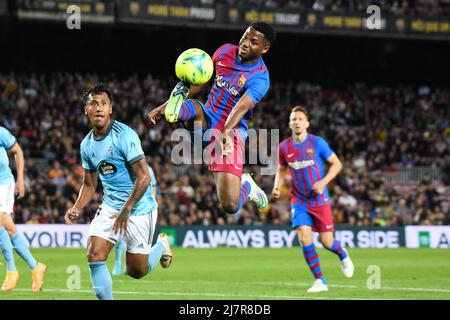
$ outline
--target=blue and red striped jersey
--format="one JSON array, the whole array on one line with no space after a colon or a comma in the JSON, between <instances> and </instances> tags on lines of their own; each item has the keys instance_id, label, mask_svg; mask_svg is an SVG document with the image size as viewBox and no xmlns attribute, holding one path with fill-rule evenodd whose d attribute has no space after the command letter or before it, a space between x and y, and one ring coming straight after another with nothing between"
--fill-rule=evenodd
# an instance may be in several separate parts
<instances>
[{"instance_id":1,"label":"blue and red striped jersey","mask_svg":"<svg viewBox=\"0 0 450 320\"><path fill-rule=\"evenodd\" d=\"M216 72L214 83L205 105L206 112L211 119L211 129L215 129L222 130L229 115L240 99L244 94L249 95L256 105L266 94L270 85L269 72L262 58L252 65L243 64L238 54L238 46L231 44L225 44L216 50L212 58ZM253 110L249 110L245 115L239 124L239 132L242 138L246 139L247 135L248 124L253 114Z\"/></svg>"},{"instance_id":2,"label":"blue and red striped jersey","mask_svg":"<svg viewBox=\"0 0 450 320\"><path fill-rule=\"evenodd\" d=\"M279 146L279 165L287 166L291 169L292 181L291 194L292 198L291 203L296 204L312 206L318 206L329 203L329 196L327 187L324 188L324 191L321 196L312 190L313 185L324 177L324 167L326 160L330 158L334 153L326 141L322 138L308 133L306 139L302 142L298 143L291 137L282 141Z\"/></svg>"}]
</instances>

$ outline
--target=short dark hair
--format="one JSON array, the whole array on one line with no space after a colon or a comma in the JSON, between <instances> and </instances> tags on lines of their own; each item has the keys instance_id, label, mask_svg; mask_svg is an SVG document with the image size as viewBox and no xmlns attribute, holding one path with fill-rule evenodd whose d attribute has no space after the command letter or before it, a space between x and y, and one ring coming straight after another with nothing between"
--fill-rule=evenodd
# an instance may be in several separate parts
<instances>
[{"instance_id":1,"label":"short dark hair","mask_svg":"<svg viewBox=\"0 0 450 320\"><path fill-rule=\"evenodd\" d=\"M296 106L292 108L291 113L296 112L300 112L304 113L307 119L309 119L309 114L306 108L302 106Z\"/></svg>"},{"instance_id":2,"label":"short dark hair","mask_svg":"<svg viewBox=\"0 0 450 320\"><path fill-rule=\"evenodd\" d=\"M249 27L251 27L255 29L255 30L264 34L264 38L268 41L270 45L273 45L276 39L276 33L273 27L269 24L265 22L258 21L250 24Z\"/></svg>"},{"instance_id":3,"label":"short dark hair","mask_svg":"<svg viewBox=\"0 0 450 320\"><path fill-rule=\"evenodd\" d=\"M106 84L102 83L97 83L91 88L85 92L84 91L83 98L85 104L86 104L88 100L90 95L98 94L102 93L106 93L112 104L113 100L113 94Z\"/></svg>"}]
</instances>

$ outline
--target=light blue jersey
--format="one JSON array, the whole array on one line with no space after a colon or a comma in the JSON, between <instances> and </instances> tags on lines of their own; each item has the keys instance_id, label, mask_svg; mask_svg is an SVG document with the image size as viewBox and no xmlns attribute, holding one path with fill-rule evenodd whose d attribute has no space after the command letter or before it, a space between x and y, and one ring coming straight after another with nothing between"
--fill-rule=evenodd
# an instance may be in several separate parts
<instances>
[{"instance_id":1,"label":"light blue jersey","mask_svg":"<svg viewBox=\"0 0 450 320\"><path fill-rule=\"evenodd\" d=\"M4 127L0 126L0 185L2 185L14 183L14 177L11 171L9 164L9 159L7 153L7 151L15 145L16 141L15 137Z\"/></svg>"},{"instance_id":2,"label":"light blue jersey","mask_svg":"<svg viewBox=\"0 0 450 320\"><path fill-rule=\"evenodd\" d=\"M119 121L111 120L110 125L104 137L100 139L95 138L92 129L81 143L80 150L83 169L89 172L98 171L104 189L103 202L119 212L130 196L136 178L133 173L130 166L134 163L145 158L139 137L134 130ZM145 194L132 210L130 214L134 216L139 215L148 214L157 207L156 201L151 192L151 187L149 187Z\"/></svg>"}]
</instances>

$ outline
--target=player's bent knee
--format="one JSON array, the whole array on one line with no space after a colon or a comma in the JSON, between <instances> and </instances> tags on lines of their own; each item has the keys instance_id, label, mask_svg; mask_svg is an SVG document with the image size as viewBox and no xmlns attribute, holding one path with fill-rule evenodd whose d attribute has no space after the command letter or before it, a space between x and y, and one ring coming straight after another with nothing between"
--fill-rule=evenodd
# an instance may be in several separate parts
<instances>
[{"instance_id":1,"label":"player's bent knee","mask_svg":"<svg viewBox=\"0 0 450 320\"><path fill-rule=\"evenodd\" d=\"M15 233L16 235L17 229L14 224L6 226L5 227L6 229L10 237L12 237Z\"/></svg>"},{"instance_id":2,"label":"player's bent knee","mask_svg":"<svg viewBox=\"0 0 450 320\"><path fill-rule=\"evenodd\" d=\"M225 211L229 214L233 214L237 213L238 209L238 204L237 202L228 200L229 201L221 201L221 205L224 211Z\"/></svg>"},{"instance_id":3,"label":"player's bent knee","mask_svg":"<svg viewBox=\"0 0 450 320\"><path fill-rule=\"evenodd\" d=\"M308 246L312 244L312 242L313 242L311 237L302 237L300 241L302 246Z\"/></svg>"},{"instance_id":4,"label":"player's bent knee","mask_svg":"<svg viewBox=\"0 0 450 320\"><path fill-rule=\"evenodd\" d=\"M107 260L107 254L106 254L100 250L89 250L87 254L87 256L88 262L92 262L105 261Z\"/></svg>"},{"instance_id":5,"label":"player's bent knee","mask_svg":"<svg viewBox=\"0 0 450 320\"><path fill-rule=\"evenodd\" d=\"M137 279L143 278L148 272L148 268L147 270L140 269L142 268L131 267L127 266L127 274L131 277Z\"/></svg>"}]
</instances>

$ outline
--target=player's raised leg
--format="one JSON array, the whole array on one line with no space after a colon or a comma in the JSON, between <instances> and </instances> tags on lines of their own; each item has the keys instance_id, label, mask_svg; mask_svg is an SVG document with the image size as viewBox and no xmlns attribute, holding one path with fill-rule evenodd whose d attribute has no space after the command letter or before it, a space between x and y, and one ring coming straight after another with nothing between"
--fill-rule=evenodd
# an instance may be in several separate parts
<instances>
[{"instance_id":1,"label":"player's raised leg","mask_svg":"<svg viewBox=\"0 0 450 320\"><path fill-rule=\"evenodd\" d=\"M16 268L13 253L13 249L12 245L11 240L7 231L1 222L6 214L0 212L0 249L6 261L7 270L7 274L2 286L2 291L10 291L16 287L16 285L20 278L19 274Z\"/></svg>"},{"instance_id":2,"label":"player's raised leg","mask_svg":"<svg viewBox=\"0 0 450 320\"><path fill-rule=\"evenodd\" d=\"M127 249L126 260L127 270L127 274L132 277L138 279L155 270L156 266L160 263L163 268L167 268L172 264L173 255L167 235L163 233L159 234L155 245L151 246L157 219L157 210L156 208L151 212L152 213L129 217L126 235Z\"/></svg>"},{"instance_id":3,"label":"player's raised leg","mask_svg":"<svg viewBox=\"0 0 450 320\"><path fill-rule=\"evenodd\" d=\"M242 178L241 197L243 202L245 200L239 208L246 202L245 196L246 194L246 190L248 190L248 200L253 201L256 205L258 209L263 210L267 208L268 204L268 199L266 193L258 186L249 173L243 173Z\"/></svg>"},{"instance_id":4,"label":"player's raised leg","mask_svg":"<svg viewBox=\"0 0 450 320\"><path fill-rule=\"evenodd\" d=\"M103 238L95 236L91 236L88 241L88 251L87 256L91 280L96 297L100 300L113 300L112 289L112 279L109 271L106 265L106 261L113 246L113 243Z\"/></svg>"},{"instance_id":5,"label":"player's raised leg","mask_svg":"<svg viewBox=\"0 0 450 320\"><path fill-rule=\"evenodd\" d=\"M223 210L230 214L238 213L241 208L248 200L252 200L259 209L265 209L268 205L268 200L264 191L255 183L250 174L242 174L242 179L237 175L227 172L214 172L214 175L219 201Z\"/></svg>"},{"instance_id":6,"label":"player's raised leg","mask_svg":"<svg viewBox=\"0 0 450 320\"><path fill-rule=\"evenodd\" d=\"M322 273L320 264L320 260L316 251L312 238L312 230L310 226L305 225L296 228L297 234L302 247L302 249L305 260L309 267L315 279L313 286L306 291L310 292L317 292L328 291L327 283Z\"/></svg>"},{"instance_id":7,"label":"player's raised leg","mask_svg":"<svg viewBox=\"0 0 450 320\"><path fill-rule=\"evenodd\" d=\"M328 250L334 253L338 256L341 261L341 268L345 277L349 278L353 277L354 270L354 266L352 261L346 249L342 247L340 242L333 237L333 232L321 232L319 235L319 239L323 246Z\"/></svg>"},{"instance_id":8,"label":"player's raised leg","mask_svg":"<svg viewBox=\"0 0 450 320\"><path fill-rule=\"evenodd\" d=\"M168 268L172 264L173 258L173 254L169 242L167 235L162 232L158 237L157 241L154 246L152 246L148 254L139 253L135 252L127 252L126 256L127 272L128 275L136 279L139 279L150 273L155 270L155 269L159 263L164 268ZM130 251L134 251L132 247Z\"/></svg>"},{"instance_id":9,"label":"player's raised leg","mask_svg":"<svg viewBox=\"0 0 450 320\"><path fill-rule=\"evenodd\" d=\"M36 260L30 251L28 245L22 235L18 232L14 223L10 215L5 215L3 221L6 229L11 239L11 242L14 248L17 253L27 264L32 271L32 291L36 293L41 291L44 281L44 277L47 270L47 265L41 262L37 262Z\"/></svg>"},{"instance_id":10,"label":"player's raised leg","mask_svg":"<svg viewBox=\"0 0 450 320\"><path fill-rule=\"evenodd\" d=\"M250 186L247 184L245 185L242 198L241 196L241 181L240 177L231 173L227 172L214 172L214 177L217 191L217 195L221 206L223 210L230 214L234 214L238 212L240 208L247 200ZM241 202L240 198L243 200ZM244 196L247 195L247 198Z\"/></svg>"},{"instance_id":11,"label":"player's raised leg","mask_svg":"<svg viewBox=\"0 0 450 320\"><path fill-rule=\"evenodd\" d=\"M182 116L187 117L190 115L186 112L189 111L185 104L183 108L183 103L187 98L189 94L190 85L186 82L180 81L171 92L167 105L165 109L165 117L166 121L172 123L185 120L179 118Z\"/></svg>"}]
</instances>

